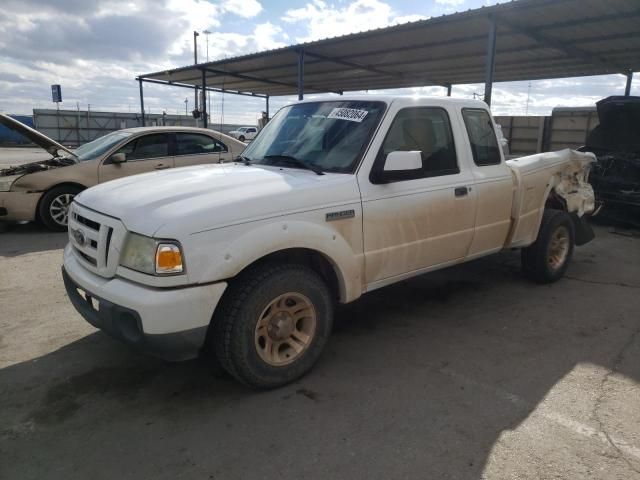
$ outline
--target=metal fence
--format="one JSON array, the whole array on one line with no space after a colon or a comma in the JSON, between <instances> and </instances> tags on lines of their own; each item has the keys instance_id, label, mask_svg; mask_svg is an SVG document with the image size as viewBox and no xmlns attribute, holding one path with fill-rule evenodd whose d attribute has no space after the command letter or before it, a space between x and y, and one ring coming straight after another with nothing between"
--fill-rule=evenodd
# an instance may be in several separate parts
<instances>
[{"instance_id":1,"label":"metal fence","mask_svg":"<svg viewBox=\"0 0 640 480\"><path fill-rule=\"evenodd\" d=\"M572 148L572 149L585 145L587 134L599 123L596 108L592 107L562 108L555 108L550 116L495 116L495 122L501 125L505 137L509 142L511 154L528 154Z\"/></svg>"},{"instance_id":2,"label":"metal fence","mask_svg":"<svg viewBox=\"0 0 640 480\"><path fill-rule=\"evenodd\" d=\"M142 120L139 113L118 113L110 112L43 109L33 109L33 120L36 130L64 145L77 146L93 140L113 131L126 128L138 127L142 125ZM184 115L156 114L145 114L145 120L146 126L202 126L202 121L198 122L193 117ZM225 133L242 125L223 125L221 130ZM214 129L220 129L220 125L210 125Z\"/></svg>"}]
</instances>

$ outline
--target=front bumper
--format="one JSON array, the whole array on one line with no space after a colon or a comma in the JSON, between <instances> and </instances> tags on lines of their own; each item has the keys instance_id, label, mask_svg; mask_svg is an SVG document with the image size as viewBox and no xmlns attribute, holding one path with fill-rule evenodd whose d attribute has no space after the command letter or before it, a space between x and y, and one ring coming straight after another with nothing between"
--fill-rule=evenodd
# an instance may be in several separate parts
<instances>
[{"instance_id":1,"label":"front bumper","mask_svg":"<svg viewBox=\"0 0 640 480\"><path fill-rule=\"evenodd\" d=\"M42 192L31 193L10 191L8 192L0 192L0 221L31 221L36 219L36 211L38 203L42 195Z\"/></svg>"},{"instance_id":2,"label":"front bumper","mask_svg":"<svg viewBox=\"0 0 640 480\"><path fill-rule=\"evenodd\" d=\"M197 357L203 348L208 327L214 310L226 287L224 282L206 285L181 288L150 288L119 278L105 279L88 271L78 263L67 248L62 274L68 297L78 312L92 325L110 335L140 350L160 358L171 361L181 361Z\"/></svg>"}]
</instances>

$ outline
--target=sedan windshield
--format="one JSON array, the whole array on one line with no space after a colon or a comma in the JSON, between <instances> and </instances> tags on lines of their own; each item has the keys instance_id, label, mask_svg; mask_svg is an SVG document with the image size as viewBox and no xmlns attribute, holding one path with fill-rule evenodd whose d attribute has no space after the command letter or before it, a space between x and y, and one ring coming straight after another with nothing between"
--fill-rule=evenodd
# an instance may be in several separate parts
<instances>
[{"instance_id":1,"label":"sedan windshield","mask_svg":"<svg viewBox=\"0 0 640 480\"><path fill-rule=\"evenodd\" d=\"M253 164L280 165L302 168L305 163L309 169L342 173L353 173L386 107L383 102L371 101L323 101L297 104L281 109L242 154L243 159Z\"/></svg>"},{"instance_id":2,"label":"sedan windshield","mask_svg":"<svg viewBox=\"0 0 640 480\"><path fill-rule=\"evenodd\" d=\"M131 136L131 133L126 132L116 131L103 136L97 139L87 143L81 146L74 151L74 153L80 161L85 161L95 159L123 140Z\"/></svg>"}]
</instances>

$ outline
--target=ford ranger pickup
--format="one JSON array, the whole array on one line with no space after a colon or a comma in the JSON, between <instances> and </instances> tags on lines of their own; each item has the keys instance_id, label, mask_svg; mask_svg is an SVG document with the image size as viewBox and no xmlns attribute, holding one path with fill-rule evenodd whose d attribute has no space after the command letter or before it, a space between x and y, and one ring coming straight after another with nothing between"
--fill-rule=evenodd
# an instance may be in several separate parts
<instances>
[{"instance_id":1,"label":"ford ranger pickup","mask_svg":"<svg viewBox=\"0 0 640 480\"><path fill-rule=\"evenodd\" d=\"M585 217L594 210L594 194L587 177L594 155L566 150L505 161L490 111L484 102L449 98L405 98L370 96L333 97L284 106L233 163L172 169L115 180L84 190L75 197L69 212L69 242L64 251L63 277L70 300L89 323L132 346L170 360L185 360L208 351L234 378L256 388L273 388L292 381L306 373L318 359L329 338L335 304L352 302L367 292L419 275L508 249L521 249L522 269L528 278L541 283L558 281L568 267L575 245L582 245L594 237Z\"/></svg>"}]
</instances>

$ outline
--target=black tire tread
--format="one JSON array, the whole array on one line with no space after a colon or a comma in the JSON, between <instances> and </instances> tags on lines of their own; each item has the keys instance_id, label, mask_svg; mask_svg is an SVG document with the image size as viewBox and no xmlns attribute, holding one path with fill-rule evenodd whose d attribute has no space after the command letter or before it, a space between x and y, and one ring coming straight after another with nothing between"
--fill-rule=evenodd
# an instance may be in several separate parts
<instances>
[{"instance_id":1,"label":"black tire tread","mask_svg":"<svg viewBox=\"0 0 640 480\"><path fill-rule=\"evenodd\" d=\"M48 229L54 231L65 231L67 227L63 228L50 217L49 210L49 206L52 200L57 196L63 193L70 193L76 195L82 191L82 188L71 185L59 185L61 186L54 187L44 193L38 205L37 216L41 223Z\"/></svg>"},{"instance_id":2,"label":"black tire tread","mask_svg":"<svg viewBox=\"0 0 640 480\"><path fill-rule=\"evenodd\" d=\"M222 367L235 378L247 386L257 388L272 388L280 385L280 383L267 382L251 373L250 369L244 360L233 355L233 351L239 351L242 340L241 335L234 335L234 330L237 326L236 320L241 313L241 309L248 301L251 294L262 286L267 284L274 276L285 273L289 275L299 273L309 278L315 278L319 284L318 287L324 288L328 303L332 304L330 298L329 291L321 277L312 269L302 264L272 264L266 263L250 269L239 276L231 282L213 319L211 340L215 354ZM299 376L305 373L306 369L300 372Z\"/></svg>"},{"instance_id":3,"label":"black tire tread","mask_svg":"<svg viewBox=\"0 0 640 480\"><path fill-rule=\"evenodd\" d=\"M521 254L522 269L525 275L530 279L538 283L551 283L557 280L563 276L571 260L574 246L574 235L573 226L570 218L566 212L562 210L552 209L545 209L536 241L528 247L522 249ZM557 271L551 274L547 266L547 254L548 240L552 232L561 223L565 223L569 230L570 234L570 249L564 265Z\"/></svg>"}]
</instances>

